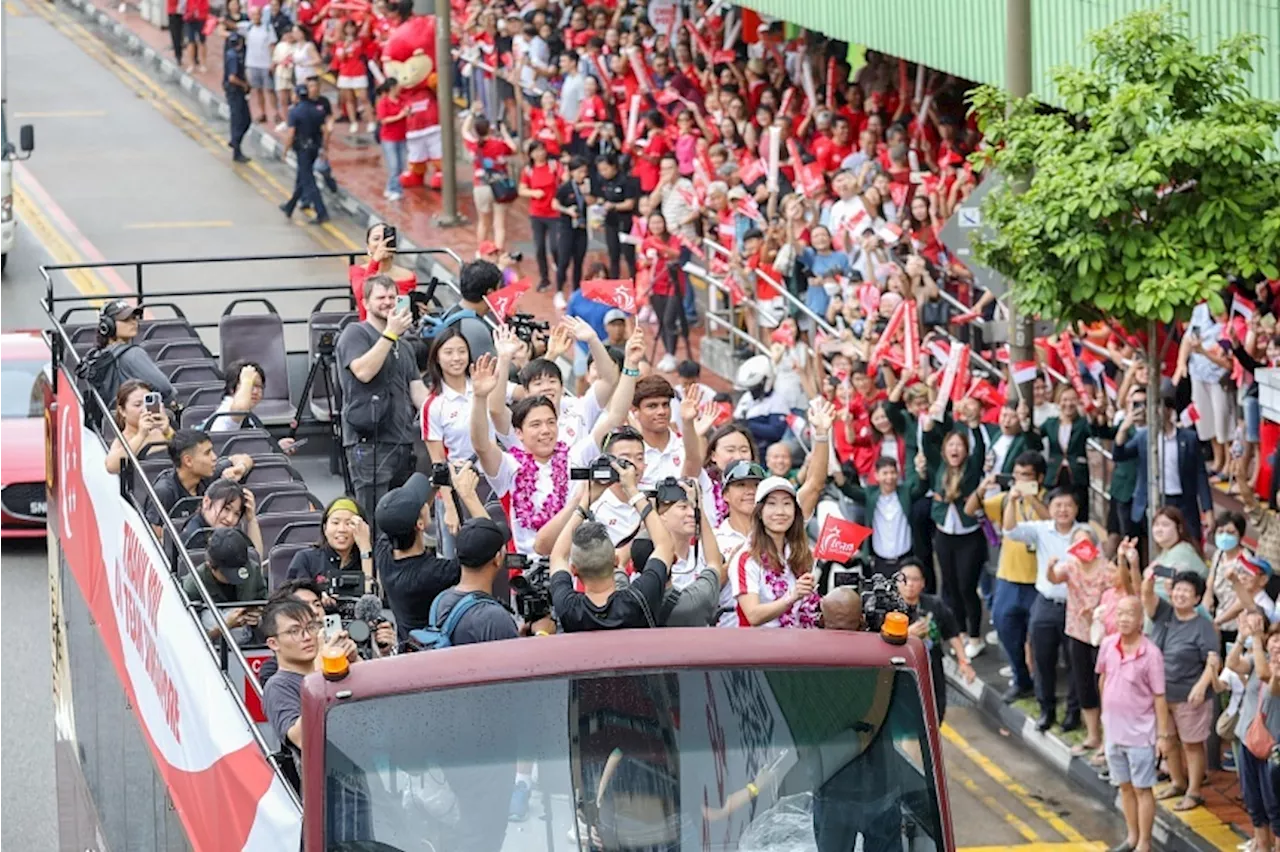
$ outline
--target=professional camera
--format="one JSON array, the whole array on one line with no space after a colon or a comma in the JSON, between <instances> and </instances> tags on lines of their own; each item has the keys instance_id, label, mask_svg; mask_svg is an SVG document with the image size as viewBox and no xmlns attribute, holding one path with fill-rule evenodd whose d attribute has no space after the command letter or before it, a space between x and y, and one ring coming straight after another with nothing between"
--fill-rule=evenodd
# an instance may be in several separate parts
<instances>
[{"instance_id":1,"label":"professional camera","mask_svg":"<svg viewBox=\"0 0 1280 852\"><path fill-rule=\"evenodd\" d=\"M849 563L844 564L827 561L816 563L823 576L829 576L830 589L845 585L854 586L861 598L865 630L878 633L881 629L886 615L891 612L898 612L910 615L909 608L898 592L896 576L886 576L879 574L866 575L862 556L857 556Z\"/></svg>"},{"instance_id":2,"label":"professional camera","mask_svg":"<svg viewBox=\"0 0 1280 852\"><path fill-rule=\"evenodd\" d=\"M316 349L319 354L330 355L334 354L336 348L336 344L339 332L334 329L327 328L320 331L316 344Z\"/></svg>"},{"instance_id":3,"label":"professional camera","mask_svg":"<svg viewBox=\"0 0 1280 852\"><path fill-rule=\"evenodd\" d=\"M598 457L587 467L570 469L570 480L589 480L592 484L605 485L612 485L619 482L619 475L615 467L631 467L630 462L607 454Z\"/></svg>"},{"instance_id":4,"label":"professional camera","mask_svg":"<svg viewBox=\"0 0 1280 852\"><path fill-rule=\"evenodd\" d=\"M516 313L507 319L507 325L513 330L517 337L526 343L532 343L533 337L536 332L549 333L550 325L547 321L538 321L530 313Z\"/></svg>"},{"instance_id":5,"label":"professional camera","mask_svg":"<svg viewBox=\"0 0 1280 852\"><path fill-rule=\"evenodd\" d=\"M531 624L551 614L552 604L549 581L549 560L541 559L530 560L523 554L507 553L504 564L507 569L521 572L510 577L510 587L514 593L514 602L517 613L526 624Z\"/></svg>"},{"instance_id":6,"label":"professional camera","mask_svg":"<svg viewBox=\"0 0 1280 852\"><path fill-rule=\"evenodd\" d=\"M656 483L654 489L649 493L655 498L657 503L661 504L674 503L688 500L689 496L681 480L674 477L668 477Z\"/></svg>"},{"instance_id":7,"label":"professional camera","mask_svg":"<svg viewBox=\"0 0 1280 852\"><path fill-rule=\"evenodd\" d=\"M340 616L342 629L347 632L348 636L357 646L362 657L367 659L373 657L373 634L380 625L388 621L384 616L381 602L377 595L366 594L361 596L341 595L333 595L337 604L335 612Z\"/></svg>"},{"instance_id":8,"label":"professional camera","mask_svg":"<svg viewBox=\"0 0 1280 852\"><path fill-rule=\"evenodd\" d=\"M523 253L518 251L513 252L509 252L508 255L513 262L518 263L523 260Z\"/></svg>"},{"instance_id":9,"label":"professional camera","mask_svg":"<svg viewBox=\"0 0 1280 852\"><path fill-rule=\"evenodd\" d=\"M432 465L430 481L432 486L436 488L447 487L451 486L451 472L448 462L437 462Z\"/></svg>"}]
</instances>

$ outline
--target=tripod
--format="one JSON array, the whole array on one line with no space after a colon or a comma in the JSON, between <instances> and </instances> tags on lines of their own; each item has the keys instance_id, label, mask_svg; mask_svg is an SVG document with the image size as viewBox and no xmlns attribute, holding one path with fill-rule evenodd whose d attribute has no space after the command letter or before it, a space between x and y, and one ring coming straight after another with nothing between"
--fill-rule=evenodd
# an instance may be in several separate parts
<instances>
[{"instance_id":1,"label":"tripod","mask_svg":"<svg viewBox=\"0 0 1280 852\"><path fill-rule=\"evenodd\" d=\"M329 428L332 448L331 453L337 456L337 470L341 473L346 493L353 494L354 488L344 448L341 424L342 400L341 388L338 383L333 340L337 332L325 332L321 338L303 387L297 409L290 423L289 437L295 437L310 399L317 376L324 377L323 399L327 402L329 413ZM333 464L331 455L331 472L336 472Z\"/></svg>"}]
</instances>

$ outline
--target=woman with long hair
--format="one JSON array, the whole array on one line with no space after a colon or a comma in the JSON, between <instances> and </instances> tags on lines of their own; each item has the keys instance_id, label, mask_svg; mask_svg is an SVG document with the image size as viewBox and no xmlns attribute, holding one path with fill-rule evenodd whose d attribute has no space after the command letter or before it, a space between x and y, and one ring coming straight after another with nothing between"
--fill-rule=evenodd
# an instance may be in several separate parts
<instances>
[{"instance_id":1,"label":"woman with long hair","mask_svg":"<svg viewBox=\"0 0 1280 852\"><path fill-rule=\"evenodd\" d=\"M1168 569L1174 574L1184 571L1195 573L1206 580L1209 572L1198 542L1192 536L1188 525L1181 511L1174 506L1163 506L1156 511L1151 527L1152 549L1154 555L1150 563L1151 567L1160 567ZM1156 582L1156 592L1163 599L1168 599L1171 585L1167 579L1161 578Z\"/></svg>"},{"instance_id":2,"label":"woman with long hair","mask_svg":"<svg viewBox=\"0 0 1280 852\"><path fill-rule=\"evenodd\" d=\"M823 401L816 401L808 412L813 433L814 451L806 484L800 495L790 482L780 477L765 477L755 488L755 503L750 534L730 564L730 578L735 599L739 626L792 627L813 628L818 626L821 596L816 587L817 578L812 572L814 560L805 526L816 505L817 495L827 478L828 443L833 413L831 406ZM744 471L747 478L764 472L748 470ZM737 479L738 469L734 468L732 478Z\"/></svg>"},{"instance_id":3,"label":"woman with long hair","mask_svg":"<svg viewBox=\"0 0 1280 852\"><path fill-rule=\"evenodd\" d=\"M371 531L362 511L353 498L342 496L331 502L323 512L321 536L312 547L296 552L287 571L287 581L303 579L320 584L326 588L348 596L358 596L372 591L373 561ZM327 591L320 597L327 610L334 607L336 603Z\"/></svg>"},{"instance_id":4,"label":"woman with long hair","mask_svg":"<svg viewBox=\"0 0 1280 852\"><path fill-rule=\"evenodd\" d=\"M554 206L556 192L560 184L563 171L558 161L552 160L546 147L541 141L533 140L527 144L528 164L522 169L517 192L522 197L530 199L529 210L535 254L539 274L538 291L548 290L551 286L548 252L560 220Z\"/></svg>"},{"instance_id":5,"label":"woman with long hair","mask_svg":"<svg viewBox=\"0 0 1280 852\"><path fill-rule=\"evenodd\" d=\"M731 421L711 430L706 438L703 469L700 477L704 490L703 506L713 513L713 526L718 526L730 519L731 509L725 498L723 490L724 476L732 465L742 460L759 464L758 448L747 426L739 421Z\"/></svg>"},{"instance_id":6,"label":"woman with long hair","mask_svg":"<svg viewBox=\"0 0 1280 852\"><path fill-rule=\"evenodd\" d=\"M116 395L114 413L115 422L123 435L130 451L135 455L149 444L166 442L171 432L167 410L161 405L158 411L148 410L144 403L146 395L153 392L152 387L136 379L130 379L121 384ZM115 438L105 460L105 467L109 473L118 474L123 466L127 454L120 438Z\"/></svg>"},{"instance_id":7,"label":"woman with long hair","mask_svg":"<svg viewBox=\"0 0 1280 852\"><path fill-rule=\"evenodd\" d=\"M960 431L951 431L943 440L941 458L933 482L933 501L929 509L935 529L933 543L940 570L942 596L959 621L968 656L971 659L983 650L981 625L982 605L977 586L987 558L987 541L977 518L964 512L968 497L980 487L985 451L984 429L970 432L976 446L971 450L968 436Z\"/></svg>"},{"instance_id":8,"label":"woman with long hair","mask_svg":"<svg viewBox=\"0 0 1280 852\"><path fill-rule=\"evenodd\" d=\"M470 382L471 350L459 323L444 327L437 335L429 351L426 373L424 379L429 395L422 412L423 436L433 463L464 461L474 456L470 435L470 420L474 393ZM441 554L447 558L452 555L454 536L461 522L449 489L445 487L437 490L436 514Z\"/></svg>"},{"instance_id":9,"label":"woman with long hair","mask_svg":"<svg viewBox=\"0 0 1280 852\"><path fill-rule=\"evenodd\" d=\"M666 351L658 366L659 372L674 369L679 335L683 334L687 341L689 333L687 317L680 304L672 269L680 254L680 245L669 232L665 218L660 212L653 212L647 217L648 235L641 246L637 262L648 267L650 280L650 302L658 324L658 334Z\"/></svg>"},{"instance_id":10,"label":"woman with long hair","mask_svg":"<svg viewBox=\"0 0 1280 852\"><path fill-rule=\"evenodd\" d=\"M862 484L868 486L875 484L875 464L880 457L893 457L897 461L899 471L905 472L909 463L914 465L914 458L908 458L906 440L897 421L892 414L892 404L882 399L872 406L868 423L864 423L852 441L854 466L862 480Z\"/></svg>"},{"instance_id":11,"label":"woman with long hair","mask_svg":"<svg viewBox=\"0 0 1280 852\"><path fill-rule=\"evenodd\" d=\"M1280 740L1280 656L1280 622L1267 626L1267 618L1260 612L1251 609L1240 617L1239 641L1234 644L1225 665L1245 681L1243 698L1234 732L1234 749L1242 796L1254 830L1254 838L1248 852L1276 852L1280 847L1280 775L1265 755L1260 757L1245 745L1251 728L1258 716L1273 742Z\"/></svg>"}]
</instances>

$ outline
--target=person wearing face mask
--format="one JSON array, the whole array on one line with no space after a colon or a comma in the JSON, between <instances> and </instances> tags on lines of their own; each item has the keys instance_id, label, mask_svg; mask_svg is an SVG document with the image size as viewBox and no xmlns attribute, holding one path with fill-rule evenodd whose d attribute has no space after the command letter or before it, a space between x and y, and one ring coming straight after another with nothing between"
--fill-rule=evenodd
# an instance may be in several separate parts
<instances>
[{"instance_id":1,"label":"person wearing face mask","mask_svg":"<svg viewBox=\"0 0 1280 852\"><path fill-rule=\"evenodd\" d=\"M1159 455L1162 468L1161 483L1163 489L1162 504L1178 508L1186 523L1190 541L1200 542L1203 528L1212 526L1213 500L1205 462L1196 433L1192 430L1179 428L1174 420L1174 395L1171 387L1162 392L1160 436L1162 443ZM1151 439L1151 428L1141 428L1129 435L1133 414L1131 409L1117 431L1112 453L1116 463L1137 457L1139 462L1130 519L1139 524L1145 517L1150 496L1146 458Z\"/></svg>"},{"instance_id":2,"label":"person wearing face mask","mask_svg":"<svg viewBox=\"0 0 1280 852\"><path fill-rule=\"evenodd\" d=\"M1167 699L1172 720L1171 736L1162 751L1167 760L1170 783L1155 793L1157 800L1179 798L1172 810L1187 811L1205 804L1200 791L1206 768L1206 743L1214 717L1213 689L1220 660L1218 635L1209 618L1197 611L1205 590L1204 579L1198 574L1184 571L1174 575L1168 602L1155 594L1156 570L1149 567L1144 575L1141 592L1145 614L1154 623L1150 638L1163 654Z\"/></svg>"},{"instance_id":3,"label":"person wearing face mask","mask_svg":"<svg viewBox=\"0 0 1280 852\"><path fill-rule=\"evenodd\" d=\"M1216 519L1213 539L1215 550L1206 580L1205 608L1213 617L1214 626L1220 631L1223 649L1231 642L1235 641L1238 628L1236 617L1226 617L1233 611L1237 598L1230 576L1238 574L1242 566L1242 558L1246 553L1241 545L1247 526L1244 516L1237 512L1230 511L1219 514Z\"/></svg>"}]
</instances>

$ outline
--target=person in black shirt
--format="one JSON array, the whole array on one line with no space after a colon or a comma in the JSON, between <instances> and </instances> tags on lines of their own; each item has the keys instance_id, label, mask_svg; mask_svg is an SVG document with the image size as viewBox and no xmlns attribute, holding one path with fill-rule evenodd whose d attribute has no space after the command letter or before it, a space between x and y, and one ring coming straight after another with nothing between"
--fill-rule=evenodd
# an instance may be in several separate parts
<instances>
[{"instance_id":1,"label":"person in black shirt","mask_svg":"<svg viewBox=\"0 0 1280 852\"><path fill-rule=\"evenodd\" d=\"M199 510L189 518L181 530L183 543L192 542L195 533L223 528L240 529L248 538L258 555L264 552L262 537L256 513L256 504L252 492L234 480L224 478L213 481L204 493ZM200 547L206 539L196 538L190 547Z\"/></svg>"},{"instance_id":2,"label":"person in black shirt","mask_svg":"<svg viewBox=\"0 0 1280 852\"><path fill-rule=\"evenodd\" d=\"M587 227L587 201L590 190L588 165L581 157L575 157L570 160L568 178L557 190L553 205L561 213L557 259L556 287L563 293L570 262L573 266L573 290L580 289L588 240Z\"/></svg>"},{"instance_id":3,"label":"person in black shirt","mask_svg":"<svg viewBox=\"0 0 1280 852\"><path fill-rule=\"evenodd\" d=\"M632 176L620 174L616 158L604 155L595 160L597 175L593 180L590 194L593 202L602 203L605 209L604 229L609 258L610 278L619 279L621 270L621 260L625 257L628 271L627 277L635 277L635 246L621 243L620 234L630 234L634 214L640 193L639 181Z\"/></svg>"},{"instance_id":4,"label":"person in black shirt","mask_svg":"<svg viewBox=\"0 0 1280 852\"><path fill-rule=\"evenodd\" d=\"M313 98L307 84L297 86L298 102L291 107L287 116L288 127L284 142L285 150L294 149L297 159L294 193L280 208L289 218L299 203L313 208L317 214L312 224L322 224L330 220L315 179L314 168L323 151L326 140L330 108L325 97Z\"/></svg>"},{"instance_id":5,"label":"person in black shirt","mask_svg":"<svg viewBox=\"0 0 1280 852\"><path fill-rule=\"evenodd\" d=\"M230 132L229 145L233 152L233 161L245 164L251 160L241 152L241 143L251 124L251 117L247 98L250 89L245 68L246 47L243 38L237 30L237 22L228 16L223 22L225 37L223 86L230 114Z\"/></svg>"},{"instance_id":6,"label":"person in black shirt","mask_svg":"<svg viewBox=\"0 0 1280 852\"><path fill-rule=\"evenodd\" d=\"M304 580L320 584L325 607L331 609L337 605L332 595L359 596L372 590L373 578L373 553L370 528L356 502L349 497L344 496L336 499L327 506L323 514L321 539L311 547L294 554L287 571L286 580Z\"/></svg>"},{"instance_id":7,"label":"person in black shirt","mask_svg":"<svg viewBox=\"0 0 1280 852\"><path fill-rule=\"evenodd\" d=\"M944 645L951 644L962 676L970 683L975 679L975 673L967 657L956 617L940 597L924 593L924 573L920 561L913 557L908 557L898 567L898 591L910 609L912 621L909 627L910 634L924 641L930 656L935 702L940 723L944 718L946 709L946 689L943 669Z\"/></svg>"},{"instance_id":8,"label":"person in black shirt","mask_svg":"<svg viewBox=\"0 0 1280 852\"><path fill-rule=\"evenodd\" d=\"M403 486L388 491L376 505L375 522L379 531L374 550L375 571L382 584L387 600L396 620L398 641L407 640L410 631L428 626L431 604L439 594L460 582L459 561L439 557L425 550L424 535L431 526L430 508L434 497L429 478L421 473L414 473Z\"/></svg>"},{"instance_id":9,"label":"person in black shirt","mask_svg":"<svg viewBox=\"0 0 1280 852\"><path fill-rule=\"evenodd\" d=\"M637 488L636 467L615 465L627 502L637 509L653 545L652 554L630 587L618 591L614 583L616 551L605 525L594 520L590 513L590 489L583 488L580 505L558 537L552 551L550 587L554 611L564 632L650 627L655 625L661 607L674 550L671 534L654 511L646 495ZM578 592L573 589L573 574L582 580L585 592Z\"/></svg>"},{"instance_id":10,"label":"person in black shirt","mask_svg":"<svg viewBox=\"0 0 1280 852\"><path fill-rule=\"evenodd\" d=\"M160 502L159 507L148 497L144 509L144 515L159 537L163 535L163 518L184 498L204 495L211 484L219 477L241 481L253 467L252 457L239 453L219 460L216 456L211 440L203 431L191 429L183 429L175 432L167 448L174 467L162 472L151 485ZM174 520L177 525L197 509L193 504L184 508Z\"/></svg>"}]
</instances>

